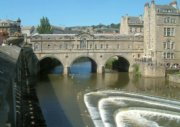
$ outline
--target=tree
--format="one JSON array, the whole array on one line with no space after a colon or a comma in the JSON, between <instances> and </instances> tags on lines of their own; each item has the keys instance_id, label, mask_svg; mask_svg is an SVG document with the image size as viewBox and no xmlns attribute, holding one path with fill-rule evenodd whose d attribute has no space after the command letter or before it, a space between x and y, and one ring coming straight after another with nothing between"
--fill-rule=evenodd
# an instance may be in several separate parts
<instances>
[{"instance_id":1,"label":"tree","mask_svg":"<svg viewBox=\"0 0 180 127\"><path fill-rule=\"evenodd\" d=\"M39 34L52 34L53 32L52 27L49 22L49 19L46 17L42 17L40 20L40 25L38 25L37 30Z\"/></svg>"}]
</instances>

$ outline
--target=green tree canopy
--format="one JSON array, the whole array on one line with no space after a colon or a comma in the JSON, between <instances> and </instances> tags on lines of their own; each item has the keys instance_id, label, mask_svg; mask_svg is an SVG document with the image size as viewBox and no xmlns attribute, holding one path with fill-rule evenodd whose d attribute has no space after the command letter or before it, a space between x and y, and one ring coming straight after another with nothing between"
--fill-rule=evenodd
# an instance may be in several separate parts
<instances>
[{"instance_id":1,"label":"green tree canopy","mask_svg":"<svg viewBox=\"0 0 180 127\"><path fill-rule=\"evenodd\" d=\"M42 17L40 20L40 25L38 25L37 30L39 34L52 34L53 32L53 31L48 18L46 17Z\"/></svg>"}]
</instances>

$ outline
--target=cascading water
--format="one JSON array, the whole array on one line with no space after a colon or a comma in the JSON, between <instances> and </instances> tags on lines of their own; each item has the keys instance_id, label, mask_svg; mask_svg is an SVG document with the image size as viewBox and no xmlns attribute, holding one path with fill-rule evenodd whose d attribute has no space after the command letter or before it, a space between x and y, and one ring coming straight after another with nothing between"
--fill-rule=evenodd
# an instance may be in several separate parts
<instances>
[{"instance_id":1,"label":"cascading water","mask_svg":"<svg viewBox=\"0 0 180 127\"><path fill-rule=\"evenodd\" d=\"M88 93L84 95L84 100L89 112L95 126L98 127L152 127L179 127L180 125L180 102L172 100L169 100L161 98L149 96L138 94L129 93L122 91L97 91L99 92L94 92Z\"/></svg>"}]
</instances>

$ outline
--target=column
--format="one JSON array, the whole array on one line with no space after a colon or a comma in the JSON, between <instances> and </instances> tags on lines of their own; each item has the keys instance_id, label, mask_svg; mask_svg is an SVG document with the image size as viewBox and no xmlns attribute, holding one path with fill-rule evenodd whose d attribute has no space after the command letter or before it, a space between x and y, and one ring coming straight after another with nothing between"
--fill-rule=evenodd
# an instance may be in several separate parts
<instances>
[{"instance_id":1,"label":"column","mask_svg":"<svg viewBox=\"0 0 180 127\"><path fill-rule=\"evenodd\" d=\"M97 69L97 73L101 74L104 73L105 69L103 65L99 65Z\"/></svg>"},{"instance_id":2,"label":"column","mask_svg":"<svg viewBox=\"0 0 180 127\"><path fill-rule=\"evenodd\" d=\"M68 66L64 67L63 73L64 75L68 75L69 73L69 71L70 67L66 67Z\"/></svg>"}]
</instances>

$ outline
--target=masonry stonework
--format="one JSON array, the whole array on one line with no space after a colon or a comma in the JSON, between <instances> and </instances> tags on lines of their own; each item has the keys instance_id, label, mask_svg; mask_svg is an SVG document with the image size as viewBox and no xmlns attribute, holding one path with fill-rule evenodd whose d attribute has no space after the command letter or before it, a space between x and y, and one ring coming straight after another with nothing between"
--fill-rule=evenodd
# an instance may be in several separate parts
<instances>
[{"instance_id":1,"label":"masonry stonework","mask_svg":"<svg viewBox=\"0 0 180 127\"><path fill-rule=\"evenodd\" d=\"M115 56L119 56L125 58L130 64L129 72L133 71L132 66L134 64L138 64L142 65L142 74L145 76L154 76L152 77L161 76L161 77L165 76L165 70L171 68L179 69L180 65L180 37L178 36L180 33L180 12L177 6L177 1L173 1L168 5L156 5L155 1L153 0L149 3L146 3L144 7L144 17L140 16L136 17L128 16L123 16L121 21L120 34L92 34L88 33L76 34L64 34L42 35L38 35L32 36L31 41L34 51L39 58L40 59L51 54L52 55L56 55L61 62L62 62L67 74L68 69L67 68L71 66L72 60L82 56L89 57L96 62L97 66L97 72L102 73L105 63L110 57Z\"/></svg>"}]
</instances>

